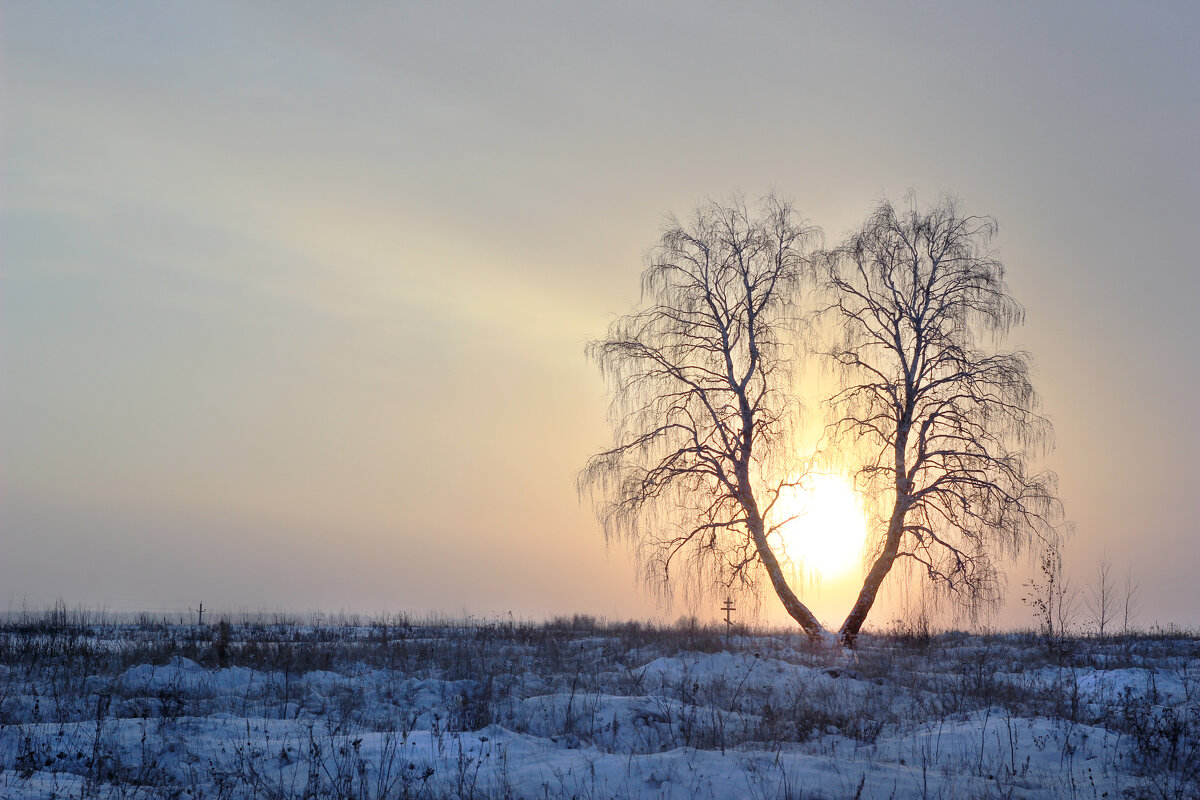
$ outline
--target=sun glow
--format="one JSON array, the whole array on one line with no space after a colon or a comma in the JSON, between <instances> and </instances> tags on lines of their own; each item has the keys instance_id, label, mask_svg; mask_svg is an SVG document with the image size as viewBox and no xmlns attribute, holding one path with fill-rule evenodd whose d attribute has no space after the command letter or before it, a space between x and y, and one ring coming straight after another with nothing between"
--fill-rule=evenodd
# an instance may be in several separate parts
<instances>
[{"instance_id":1,"label":"sun glow","mask_svg":"<svg viewBox=\"0 0 1200 800\"><path fill-rule=\"evenodd\" d=\"M780 529L783 555L809 573L833 580L856 570L861 566L867 526L866 517L861 500L848 477L835 473L814 473L806 478L802 485L780 497L777 519L787 520Z\"/></svg>"}]
</instances>

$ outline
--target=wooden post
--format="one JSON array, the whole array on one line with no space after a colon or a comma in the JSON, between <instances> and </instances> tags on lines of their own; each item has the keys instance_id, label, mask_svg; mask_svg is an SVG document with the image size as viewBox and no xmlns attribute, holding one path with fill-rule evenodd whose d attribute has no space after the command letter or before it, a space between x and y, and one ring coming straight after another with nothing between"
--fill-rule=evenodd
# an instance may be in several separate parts
<instances>
[{"instance_id":1,"label":"wooden post","mask_svg":"<svg viewBox=\"0 0 1200 800\"><path fill-rule=\"evenodd\" d=\"M204 611L203 602L201 602L199 606L198 613L198 626L202 626L202 620Z\"/></svg>"},{"instance_id":2,"label":"wooden post","mask_svg":"<svg viewBox=\"0 0 1200 800\"><path fill-rule=\"evenodd\" d=\"M725 611L725 620L727 627L727 637L729 634L731 629L732 621L730 616L732 611L736 610L731 598L727 598L721 609Z\"/></svg>"}]
</instances>

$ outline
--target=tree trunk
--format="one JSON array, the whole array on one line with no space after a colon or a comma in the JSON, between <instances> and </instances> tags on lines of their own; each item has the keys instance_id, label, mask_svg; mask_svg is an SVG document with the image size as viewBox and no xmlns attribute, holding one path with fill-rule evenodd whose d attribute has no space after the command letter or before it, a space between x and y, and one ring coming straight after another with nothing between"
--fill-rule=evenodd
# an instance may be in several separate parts
<instances>
[{"instance_id":1,"label":"tree trunk","mask_svg":"<svg viewBox=\"0 0 1200 800\"><path fill-rule=\"evenodd\" d=\"M838 639L844 646L853 647L858 634L875 601L879 588L895 562L899 548L905 515L901 499L897 499L889 524L888 531L883 550L872 566L864 581L857 600L838 633Z\"/></svg>"},{"instance_id":2,"label":"tree trunk","mask_svg":"<svg viewBox=\"0 0 1200 800\"><path fill-rule=\"evenodd\" d=\"M788 614L798 622L809 638L815 641L821 640L825 634L824 628L811 612L799 599L787 583L778 560L766 540L763 522L756 509L749 513L748 525L760 559L766 569L776 593Z\"/></svg>"}]
</instances>

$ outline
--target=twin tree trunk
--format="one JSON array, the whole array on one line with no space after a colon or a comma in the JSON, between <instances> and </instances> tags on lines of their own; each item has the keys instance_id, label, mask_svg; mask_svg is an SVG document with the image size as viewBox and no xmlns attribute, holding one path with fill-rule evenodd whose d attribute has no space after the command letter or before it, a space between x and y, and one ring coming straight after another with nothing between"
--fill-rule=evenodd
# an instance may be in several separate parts
<instances>
[{"instance_id":1,"label":"twin tree trunk","mask_svg":"<svg viewBox=\"0 0 1200 800\"><path fill-rule=\"evenodd\" d=\"M879 589L897 558L907 509L907 496L898 488L898 494L889 525L882 552L875 561L865 579L856 602L837 634L837 638L844 645L852 647L876 599ZM738 499L747 515L747 525L759 557L784 608L813 641L821 640L825 634L825 629L812 613L800 600L787 582L780 564L766 538L764 522L754 497L748 493L743 493Z\"/></svg>"},{"instance_id":2,"label":"twin tree trunk","mask_svg":"<svg viewBox=\"0 0 1200 800\"><path fill-rule=\"evenodd\" d=\"M898 478L896 487L897 495L882 550L865 578L856 602L840 628L836 638L844 645L852 647L877 597L878 591L897 558L904 528L904 522L910 503L907 482ZM766 539L764 523L755 500L751 494L738 498L747 514L747 524L761 561L784 608L813 641L821 640L825 632L823 627L808 608L801 602L787 582L777 558ZM904 475L904 450L907 444L907 425L902 425L902 434L896 448L896 467L898 476Z\"/></svg>"},{"instance_id":3,"label":"twin tree trunk","mask_svg":"<svg viewBox=\"0 0 1200 800\"><path fill-rule=\"evenodd\" d=\"M852 647L876 599L879 588L896 560L903 526L904 513L898 502L891 519L883 551L874 563L865 579L856 602L837 634L838 640L845 645ZM814 641L822 639L825 632L823 627L808 608L801 602L787 582L778 560L766 539L763 522L756 509L749 516L748 524L761 561L782 604L787 612Z\"/></svg>"}]
</instances>

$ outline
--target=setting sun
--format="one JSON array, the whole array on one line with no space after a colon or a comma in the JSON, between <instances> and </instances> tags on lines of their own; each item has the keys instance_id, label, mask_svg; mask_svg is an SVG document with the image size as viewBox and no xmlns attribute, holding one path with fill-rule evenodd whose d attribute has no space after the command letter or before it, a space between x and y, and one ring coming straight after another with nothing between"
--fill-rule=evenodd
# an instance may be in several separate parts
<instances>
[{"instance_id":1,"label":"setting sun","mask_svg":"<svg viewBox=\"0 0 1200 800\"><path fill-rule=\"evenodd\" d=\"M783 553L787 558L814 574L833 579L851 572L860 566L866 533L866 518L861 501L848 478L840 474L816 473L805 479L804 485L781 497L780 519L794 517L781 528Z\"/></svg>"}]
</instances>

